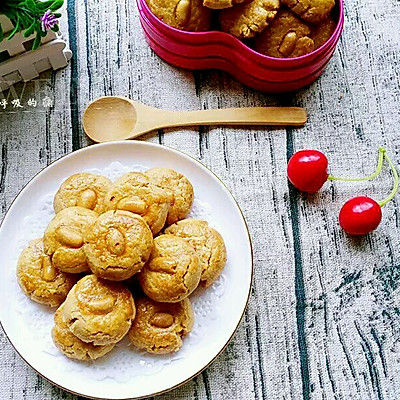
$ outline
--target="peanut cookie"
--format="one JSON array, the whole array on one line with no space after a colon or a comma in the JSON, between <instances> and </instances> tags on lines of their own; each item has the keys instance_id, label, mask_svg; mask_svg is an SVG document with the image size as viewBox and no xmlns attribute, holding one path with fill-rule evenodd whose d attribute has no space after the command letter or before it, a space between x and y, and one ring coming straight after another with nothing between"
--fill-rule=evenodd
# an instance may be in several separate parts
<instances>
[{"instance_id":1,"label":"peanut cookie","mask_svg":"<svg viewBox=\"0 0 400 400\"><path fill-rule=\"evenodd\" d=\"M241 4L228 9L222 10L220 14L220 22L222 31L227 32L238 38L245 39L253 37L264 30L275 17L280 6L279 0L254 0L249 3Z\"/></svg>"},{"instance_id":2,"label":"peanut cookie","mask_svg":"<svg viewBox=\"0 0 400 400\"><path fill-rule=\"evenodd\" d=\"M140 273L138 277L142 288L146 295L155 301L162 302L176 303L189 296L196 288L200 281L202 269L195 251L192 246L183 239L177 236L169 235L160 235L154 241L154 247L149 261Z\"/></svg>"},{"instance_id":3,"label":"peanut cookie","mask_svg":"<svg viewBox=\"0 0 400 400\"><path fill-rule=\"evenodd\" d=\"M211 9L217 9L215 10L229 8L234 6L234 5L242 3L247 0L203 0L203 5Z\"/></svg>"},{"instance_id":4,"label":"peanut cookie","mask_svg":"<svg viewBox=\"0 0 400 400\"><path fill-rule=\"evenodd\" d=\"M71 176L63 182L56 194L54 200L54 210L57 213L63 209L75 206L83 207L94 211L98 213L104 212L104 199L106 194L112 185L112 182L107 178L103 176L90 173L79 173Z\"/></svg>"},{"instance_id":5,"label":"peanut cookie","mask_svg":"<svg viewBox=\"0 0 400 400\"><path fill-rule=\"evenodd\" d=\"M214 229L210 227L206 221L194 219L186 219L180 221L166 229L164 233L175 235L187 240L189 244L193 246L199 257L200 263L202 269L201 280L201 284L206 287L210 286L220 275L226 263L226 248L222 236Z\"/></svg>"},{"instance_id":6,"label":"peanut cookie","mask_svg":"<svg viewBox=\"0 0 400 400\"><path fill-rule=\"evenodd\" d=\"M106 281L93 275L87 275L79 281L71 290L62 306L62 315L64 320L70 331L82 341L96 345L106 345L118 342L125 336L129 329L132 321L135 316L135 305L131 294L129 290L119 283Z\"/></svg>"},{"instance_id":7,"label":"peanut cookie","mask_svg":"<svg viewBox=\"0 0 400 400\"><path fill-rule=\"evenodd\" d=\"M166 24L181 30L190 31L208 31L211 27L211 10L203 6L203 0L146 0L147 3L151 11L162 21Z\"/></svg>"},{"instance_id":8,"label":"peanut cookie","mask_svg":"<svg viewBox=\"0 0 400 400\"><path fill-rule=\"evenodd\" d=\"M312 33L311 37L313 40L315 45L315 49L316 49L322 46L333 34L336 28L337 24L331 17L329 17L324 21L317 27L316 27Z\"/></svg>"},{"instance_id":9,"label":"peanut cookie","mask_svg":"<svg viewBox=\"0 0 400 400\"><path fill-rule=\"evenodd\" d=\"M129 338L133 345L140 349L144 349L151 353L162 354L174 352L178 351L183 344L182 339L192 330L194 318L191 304L188 298L178 303L158 303L148 298L141 298L136 300L137 308L137 315L128 334Z\"/></svg>"},{"instance_id":10,"label":"peanut cookie","mask_svg":"<svg viewBox=\"0 0 400 400\"><path fill-rule=\"evenodd\" d=\"M152 168L147 171L146 174L155 183L163 188L171 190L172 194L172 202L167 217L167 224L170 225L186 217L192 207L194 195L193 187L189 180L182 174L170 168Z\"/></svg>"},{"instance_id":11,"label":"peanut cookie","mask_svg":"<svg viewBox=\"0 0 400 400\"><path fill-rule=\"evenodd\" d=\"M83 250L84 239L84 235L88 227L94 223L97 217L97 213L88 209L81 207L72 207L61 210L52 220L48 226L44 234L44 249L46 254L51 256L53 265L62 271L72 273L79 273L89 270L87 260Z\"/></svg>"},{"instance_id":12,"label":"peanut cookie","mask_svg":"<svg viewBox=\"0 0 400 400\"><path fill-rule=\"evenodd\" d=\"M266 30L259 35L256 39L255 46L255 50L268 56L279 58L289 58L298 57L309 53L314 50L314 42L310 37L311 31L310 27L289 10L281 10L275 19Z\"/></svg>"},{"instance_id":13,"label":"peanut cookie","mask_svg":"<svg viewBox=\"0 0 400 400\"><path fill-rule=\"evenodd\" d=\"M26 295L36 302L54 307L59 306L65 299L69 291L76 282L76 276L64 273L53 267L50 257L44 253L43 243L43 239L37 239L30 242L27 248L23 250L19 258L17 268L17 276L19 284Z\"/></svg>"},{"instance_id":14,"label":"peanut cookie","mask_svg":"<svg viewBox=\"0 0 400 400\"><path fill-rule=\"evenodd\" d=\"M99 216L95 222L86 233L84 249L88 262L90 268L93 273L102 278L117 281L128 279L143 268L150 256L153 245L153 237L150 229L142 217L127 211L119 210L114 211L109 211Z\"/></svg>"},{"instance_id":15,"label":"peanut cookie","mask_svg":"<svg viewBox=\"0 0 400 400\"><path fill-rule=\"evenodd\" d=\"M74 335L72 334L63 318L62 306L55 312L54 319L55 324L52 330L52 338L55 345L61 352L69 358L84 361L95 360L109 353L115 346L115 343L101 346L97 346L91 343L86 343L82 341Z\"/></svg>"},{"instance_id":16,"label":"peanut cookie","mask_svg":"<svg viewBox=\"0 0 400 400\"><path fill-rule=\"evenodd\" d=\"M335 4L335 0L281 0L283 4L287 5L292 11L298 15L304 20L311 23L319 23L328 17Z\"/></svg>"},{"instance_id":17,"label":"peanut cookie","mask_svg":"<svg viewBox=\"0 0 400 400\"><path fill-rule=\"evenodd\" d=\"M106 199L106 210L116 210L116 209L129 211L138 214L143 217L146 222L149 226L153 234L157 234L164 226L171 203L172 199L172 191L163 189L152 182L150 178L144 174L136 172L131 172L124 175L115 181L114 185L107 194Z\"/></svg>"}]
</instances>

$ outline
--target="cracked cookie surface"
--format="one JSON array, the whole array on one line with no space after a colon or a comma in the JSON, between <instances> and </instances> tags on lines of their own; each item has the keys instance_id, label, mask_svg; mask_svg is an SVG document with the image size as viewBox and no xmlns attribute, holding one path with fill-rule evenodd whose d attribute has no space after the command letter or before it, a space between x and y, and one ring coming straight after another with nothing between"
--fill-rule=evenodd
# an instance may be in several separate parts
<instances>
[{"instance_id":1,"label":"cracked cookie surface","mask_svg":"<svg viewBox=\"0 0 400 400\"><path fill-rule=\"evenodd\" d=\"M329 17L321 23L318 27L316 27L312 33L311 37L314 41L315 49L321 47L324 43L328 41L329 39L333 34L336 28L337 24L336 20L335 22L331 17Z\"/></svg>"},{"instance_id":2,"label":"cracked cookie surface","mask_svg":"<svg viewBox=\"0 0 400 400\"><path fill-rule=\"evenodd\" d=\"M125 174L115 181L114 185L107 194L105 204L107 210L125 210L139 215L144 218L154 235L162 229L165 224L172 199L172 193L170 190L161 188L151 181L147 175L137 172L130 172Z\"/></svg>"},{"instance_id":3,"label":"cracked cookie surface","mask_svg":"<svg viewBox=\"0 0 400 400\"><path fill-rule=\"evenodd\" d=\"M203 5L208 8L217 10L222 9L230 8L238 4L245 2L247 0L203 0Z\"/></svg>"},{"instance_id":4,"label":"cracked cookie surface","mask_svg":"<svg viewBox=\"0 0 400 400\"><path fill-rule=\"evenodd\" d=\"M186 217L190 211L193 203L194 194L193 187L189 180L182 174L172 169L168 168L156 167L158 168L152 168L145 172L155 184L172 192L172 199L170 208L167 217L167 224L170 225Z\"/></svg>"},{"instance_id":5,"label":"cracked cookie surface","mask_svg":"<svg viewBox=\"0 0 400 400\"><path fill-rule=\"evenodd\" d=\"M281 0L283 4L287 5L292 11L298 15L304 20L311 23L318 23L322 21L327 18L333 8L335 4L335 0Z\"/></svg>"},{"instance_id":6,"label":"cracked cookie surface","mask_svg":"<svg viewBox=\"0 0 400 400\"><path fill-rule=\"evenodd\" d=\"M198 256L202 270L201 279L201 284L206 287L210 286L220 275L226 263L226 249L224 241L221 235L214 229L210 227L206 221L195 219L186 219L180 221L166 229L164 233L175 235L187 240L190 245L194 248Z\"/></svg>"},{"instance_id":7,"label":"cracked cookie surface","mask_svg":"<svg viewBox=\"0 0 400 400\"><path fill-rule=\"evenodd\" d=\"M128 279L143 268L150 256L153 245L153 236L151 231L144 219L138 215L127 211L117 210L115 211L109 211L99 216L87 232L85 238L84 250L90 268L93 273L102 278L117 281Z\"/></svg>"},{"instance_id":8,"label":"cracked cookie surface","mask_svg":"<svg viewBox=\"0 0 400 400\"><path fill-rule=\"evenodd\" d=\"M139 274L138 278L141 286L146 295L155 301L162 302L176 303L187 297L196 289L199 284L202 270L198 257L193 247L182 238L172 235L165 234L157 237L154 241L154 247L149 261Z\"/></svg>"},{"instance_id":9,"label":"cracked cookie surface","mask_svg":"<svg viewBox=\"0 0 400 400\"><path fill-rule=\"evenodd\" d=\"M262 54L273 57L280 58L289 58L298 57L309 53L314 50L314 42L311 38L311 28L294 14L288 10L283 10L278 13L275 19L268 28L257 37L255 43L255 50Z\"/></svg>"},{"instance_id":10,"label":"cracked cookie surface","mask_svg":"<svg viewBox=\"0 0 400 400\"><path fill-rule=\"evenodd\" d=\"M158 303L148 298L140 298L136 299L137 311L137 315L128 334L128 336L133 345L140 349L144 349L150 353L163 354L175 352L179 350L183 343L182 339L192 330L194 319L192 307L188 298L178 303Z\"/></svg>"},{"instance_id":11,"label":"cracked cookie surface","mask_svg":"<svg viewBox=\"0 0 400 400\"><path fill-rule=\"evenodd\" d=\"M203 6L203 0L146 0L147 3L151 11L162 21L166 24L181 30L190 31L208 31L211 27L211 10Z\"/></svg>"},{"instance_id":12,"label":"cracked cookie surface","mask_svg":"<svg viewBox=\"0 0 400 400\"><path fill-rule=\"evenodd\" d=\"M93 275L87 275L79 281L71 290L62 306L62 314L63 318L71 332L81 340L87 343L92 343L95 345L106 345L118 342L125 336L128 331L135 316L135 305L130 291L121 284L104 280Z\"/></svg>"},{"instance_id":13,"label":"cracked cookie surface","mask_svg":"<svg viewBox=\"0 0 400 400\"><path fill-rule=\"evenodd\" d=\"M81 207L71 207L62 210L56 215L49 224L45 232L43 241L45 253L50 256L54 267L62 271L72 273L80 273L89 270L86 256L83 251L84 237L86 231L95 221L98 214L88 209Z\"/></svg>"},{"instance_id":14,"label":"cracked cookie surface","mask_svg":"<svg viewBox=\"0 0 400 400\"><path fill-rule=\"evenodd\" d=\"M228 9L222 10L219 18L222 31L232 34L232 35L241 39L247 39L253 37L264 30L275 17L280 6L280 0L254 0L249 3L241 4Z\"/></svg>"},{"instance_id":15,"label":"cracked cookie surface","mask_svg":"<svg viewBox=\"0 0 400 400\"><path fill-rule=\"evenodd\" d=\"M54 210L57 213L63 209L75 206L83 207L94 211L98 213L104 212L104 200L106 194L112 185L112 181L103 176L90 173L79 173L71 176L64 181L57 192L54 198Z\"/></svg>"},{"instance_id":16,"label":"cracked cookie surface","mask_svg":"<svg viewBox=\"0 0 400 400\"><path fill-rule=\"evenodd\" d=\"M57 269L52 265L50 257L44 253L43 241L41 238L31 241L29 244L22 252L19 258L17 268L17 274L18 282L25 294L35 301L39 303L48 305L52 307L57 307L64 301L68 293L77 280L75 275L65 273Z\"/></svg>"},{"instance_id":17,"label":"cracked cookie surface","mask_svg":"<svg viewBox=\"0 0 400 400\"><path fill-rule=\"evenodd\" d=\"M63 354L69 358L84 361L95 360L109 353L115 346L115 344L103 345L97 346L91 343L85 343L73 334L72 334L63 318L62 305L56 312L54 316L54 322L55 324L52 330L52 338L55 345Z\"/></svg>"}]
</instances>

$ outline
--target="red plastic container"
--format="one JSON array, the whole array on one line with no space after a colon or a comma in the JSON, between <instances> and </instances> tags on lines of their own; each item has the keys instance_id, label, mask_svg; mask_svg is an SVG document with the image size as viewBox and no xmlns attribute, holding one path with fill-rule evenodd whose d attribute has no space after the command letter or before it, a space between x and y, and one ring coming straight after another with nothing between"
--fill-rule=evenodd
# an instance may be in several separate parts
<instances>
[{"instance_id":1,"label":"red plastic container","mask_svg":"<svg viewBox=\"0 0 400 400\"><path fill-rule=\"evenodd\" d=\"M201 32L189 32L176 29L165 24L153 14L147 5L145 0L137 0L140 20L144 31L146 40L155 53L170 64L190 70L211 69L218 69L226 71L244 84L255 89L268 92L286 92L296 90L309 85L320 76L333 54L343 30L344 16L343 0L337 0L336 10L338 24L331 38L322 46L313 52L304 56L290 59L284 59L269 57L256 52L234 37L226 33L217 31Z\"/></svg>"}]
</instances>

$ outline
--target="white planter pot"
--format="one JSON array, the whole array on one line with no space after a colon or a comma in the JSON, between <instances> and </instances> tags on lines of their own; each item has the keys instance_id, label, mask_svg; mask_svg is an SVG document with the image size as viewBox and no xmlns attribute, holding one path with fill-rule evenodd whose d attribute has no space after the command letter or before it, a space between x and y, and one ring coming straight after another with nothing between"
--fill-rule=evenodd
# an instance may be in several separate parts
<instances>
[{"instance_id":1,"label":"white planter pot","mask_svg":"<svg viewBox=\"0 0 400 400\"><path fill-rule=\"evenodd\" d=\"M5 90L15 83L22 81L28 81L37 78L41 72L50 69L56 70L65 67L73 55L60 34L49 31L46 37L42 38L42 44L37 50L31 50L35 34L25 38L22 32L16 34L11 40L7 40L7 33L13 29L11 22L6 16L0 14L0 22L5 33L5 39L0 42L0 91Z\"/></svg>"}]
</instances>

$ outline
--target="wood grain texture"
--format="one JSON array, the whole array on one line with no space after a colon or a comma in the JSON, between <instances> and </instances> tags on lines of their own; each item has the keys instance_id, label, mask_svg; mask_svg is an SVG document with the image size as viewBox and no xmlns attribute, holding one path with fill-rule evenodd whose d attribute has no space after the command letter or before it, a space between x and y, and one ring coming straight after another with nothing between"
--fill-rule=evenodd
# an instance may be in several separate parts
<instances>
[{"instance_id":1,"label":"wood grain texture","mask_svg":"<svg viewBox=\"0 0 400 400\"><path fill-rule=\"evenodd\" d=\"M386 206L382 224L374 234L362 239L349 239L338 229L337 216L343 201L357 194L367 194L379 200L390 191L391 179L387 168L382 177L369 184L327 184L318 196L301 195L287 185L285 169L288 157L300 148L319 148L329 156L332 174L355 176L367 174L374 170L378 145L385 145L396 162L400 162L400 144L397 131L400 124L399 102L400 6L398 0L347 0L345 30L336 52L324 75L312 86L292 95L272 96L249 90L222 72L210 71L193 73L170 67L153 54L144 42L134 1L68 0L68 20L63 21L63 32L69 33L74 59L69 69L41 76L43 80L34 84L19 85L7 95L28 98L38 90L44 95L54 95L55 107L29 112L0 111L1 164L0 197L2 216L21 187L48 163L71 151L90 144L82 132L80 116L89 101L101 95L118 94L161 108L186 109L272 105L305 106L309 114L309 123L303 129L211 128L168 130L150 134L142 139L167 145L182 150L203 162L225 182L240 204L248 222L253 242L255 263L255 279L249 307L237 333L225 352L202 374L184 386L159 398L223 400L229 399L308 400L396 400L400 398L400 247L398 199ZM54 387L38 376L16 355L4 335L0 334L0 398L10 400L79 399Z\"/></svg>"}]
</instances>

